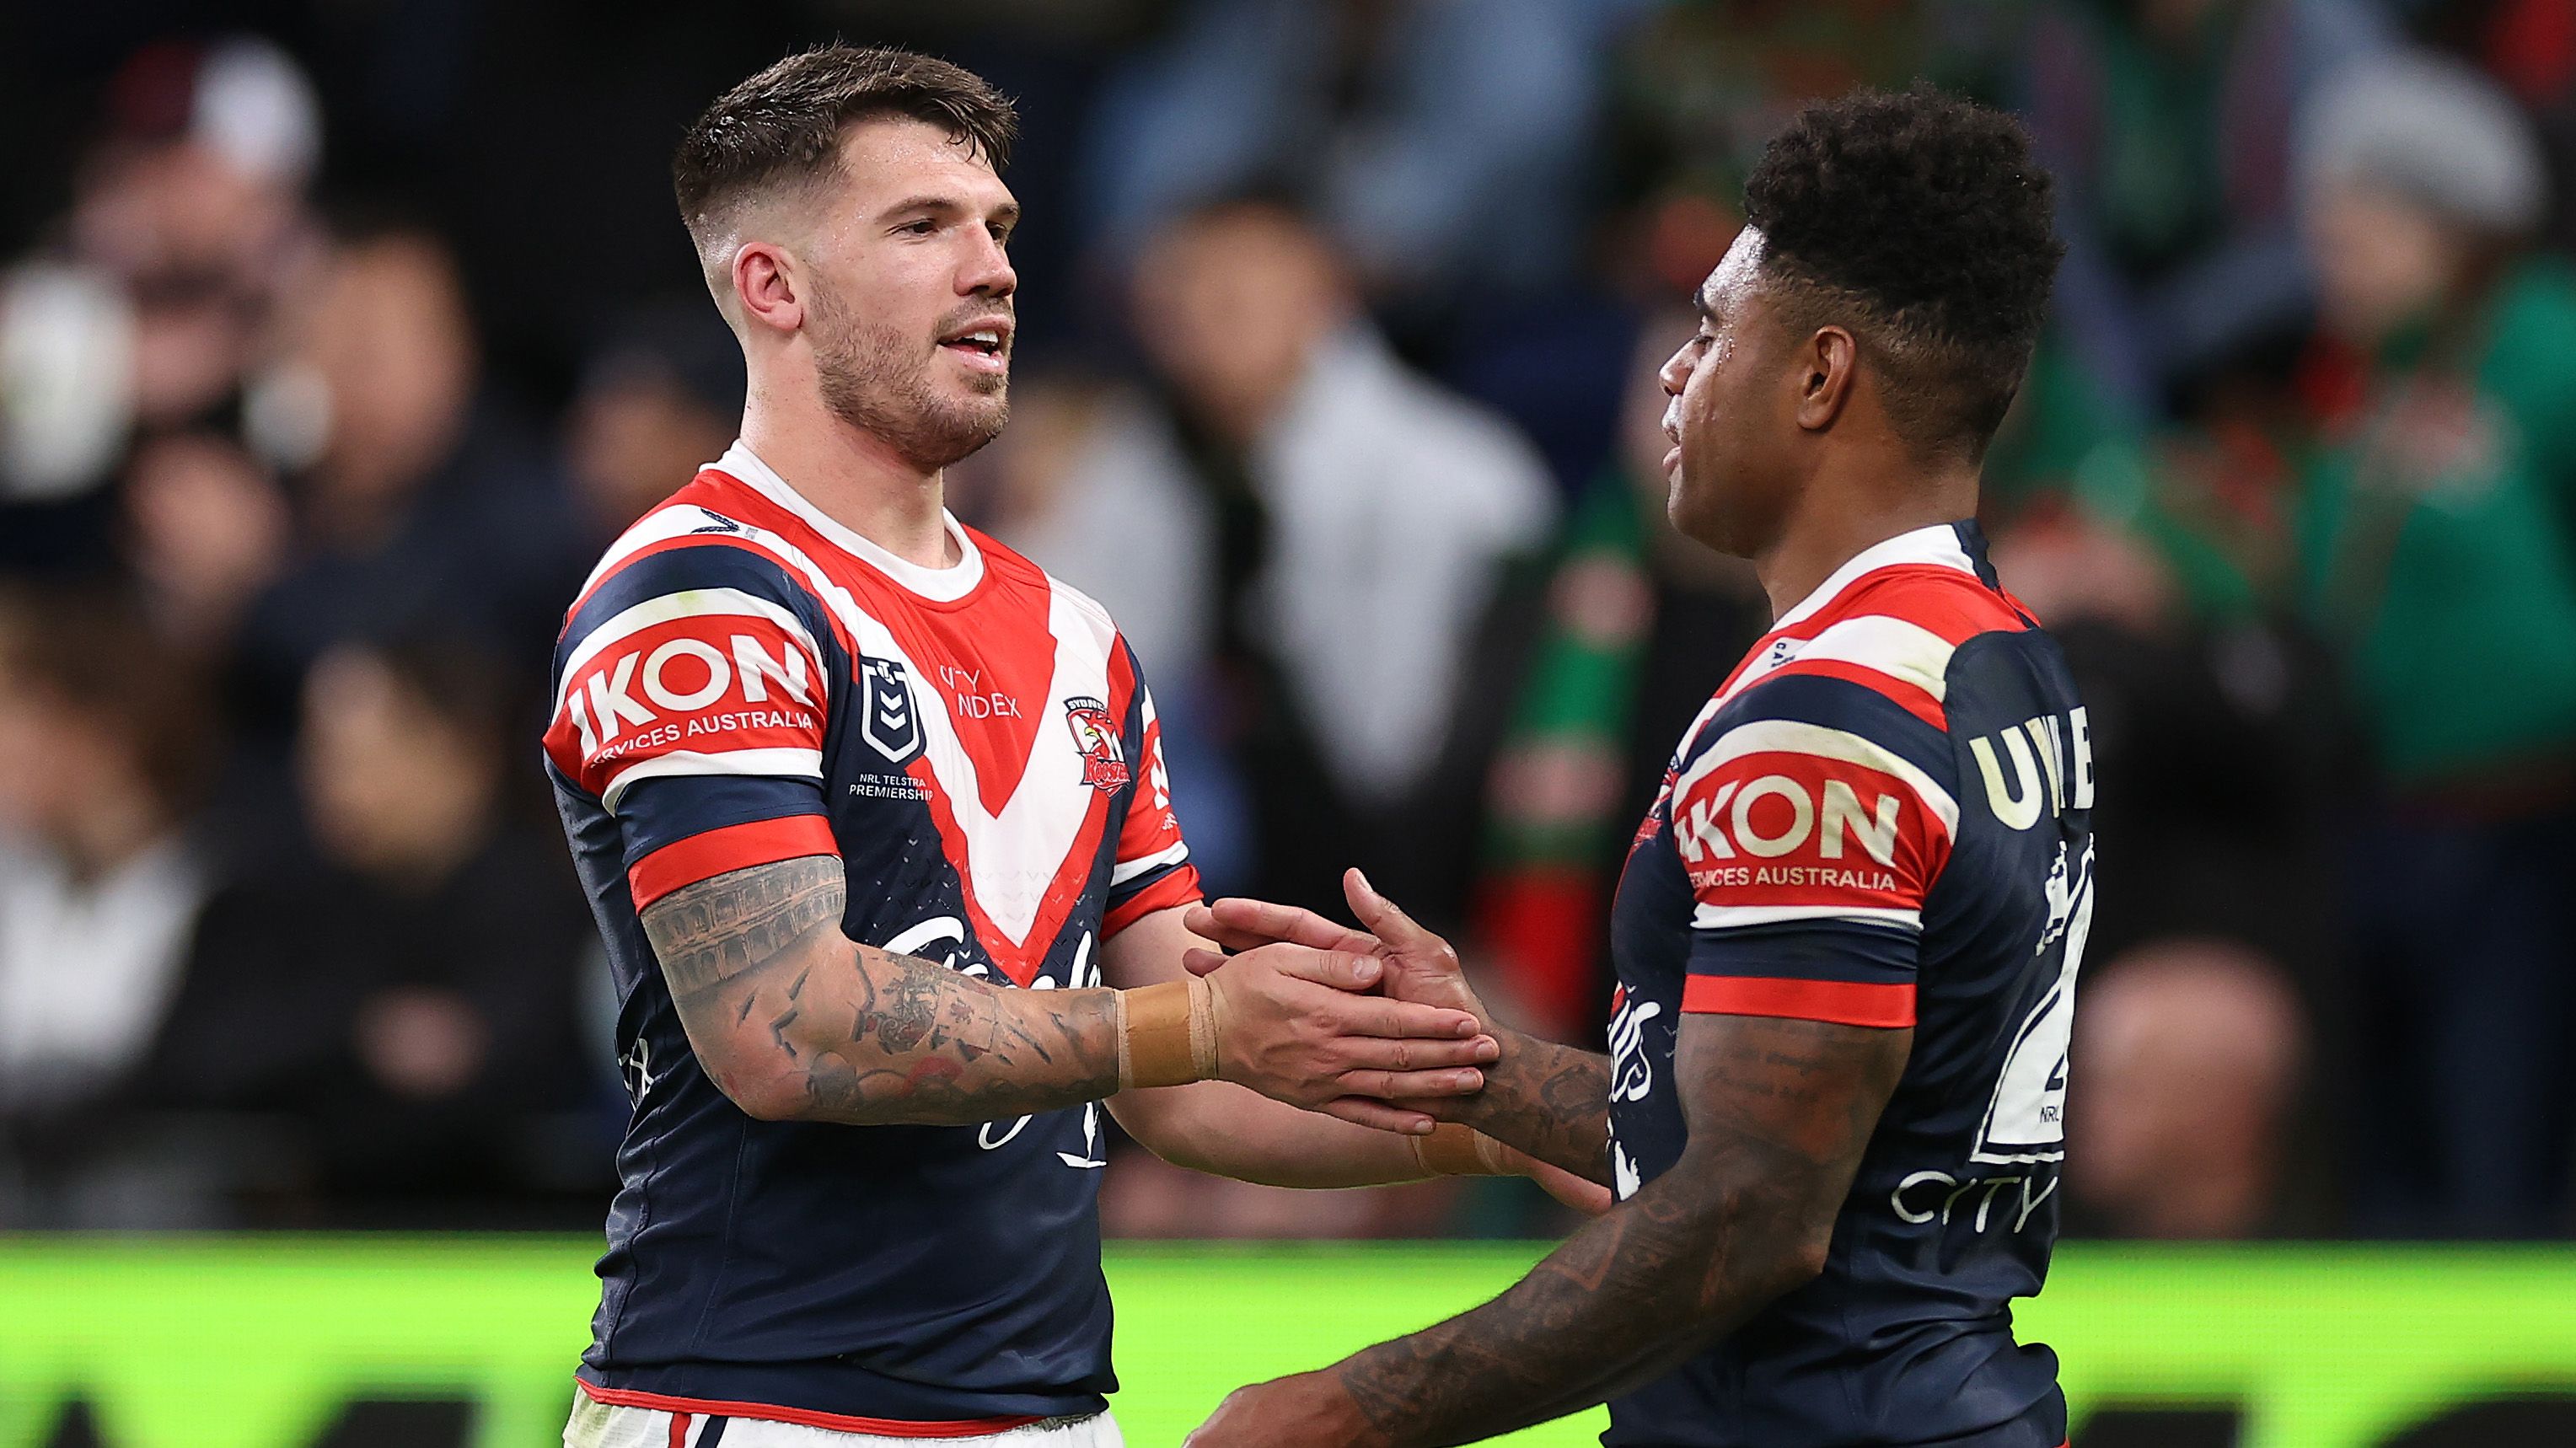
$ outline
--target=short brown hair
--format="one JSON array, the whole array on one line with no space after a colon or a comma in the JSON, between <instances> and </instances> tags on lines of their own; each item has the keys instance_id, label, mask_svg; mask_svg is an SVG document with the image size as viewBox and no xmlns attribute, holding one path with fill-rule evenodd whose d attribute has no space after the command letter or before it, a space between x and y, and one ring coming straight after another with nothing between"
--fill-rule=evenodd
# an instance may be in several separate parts
<instances>
[{"instance_id":1,"label":"short brown hair","mask_svg":"<svg viewBox=\"0 0 2576 1448\"><path fill-rule=\"evenodd\" d=\"M193 805L212 759L213 708L202 672L152 631L138 603L123 591L99 584L0 589L0 687L34 692L73 712L127 751L137 774L164 810L177 812Z\"/></svg>"},{"instance_id":2,"label":"short brown hair","mask_svg":"<svg viewBox=\"0 0 2576 1448\"><path fill-rule=\"evenodd\" d=\"M982 77L946 61L893 47L859 47L836 43L787 56L720 95L687 129L673 158L673 182L682 217L702 251L724 212L747 195L776 185L805 185L836 172L843 132L853 121L903 116L946 128L954 140L970 144L997 172L1005 167L1018 124L1012 103Z\"/></svg>"}]
</instances>

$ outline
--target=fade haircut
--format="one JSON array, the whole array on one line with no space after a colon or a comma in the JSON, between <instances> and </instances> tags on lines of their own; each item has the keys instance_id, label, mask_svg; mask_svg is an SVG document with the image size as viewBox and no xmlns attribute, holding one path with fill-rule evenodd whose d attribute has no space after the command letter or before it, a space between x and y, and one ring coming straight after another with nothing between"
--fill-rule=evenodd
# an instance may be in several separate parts
<instances>
[{"instance_id":1,"label":"fade haircut","mask_svg":"<svg viewBox=\"0 0 2576 1448\"><path fill-rule=\"evenodd\" d=\"M1766 240L1762 265L1793 328L1847 325L1882 378L1887 410L1901 437L1920 455L1981 458L2021 384L2046 316L2053 277L2065 249L2052 230L2052 180L2033 158L2028 134L2010 117L1920 85L1901 93L1866 90L1809 105L1771 142L1746 185L1746 218Z\"/></svg>"},{"instance_id":2,"label":"fade haircut","mask_svg":"<svg viewBox=\"0 0 2576 1448\"><path fill-rule=\"evenodd\" d=\"M747 205L766 197L816 189L839 177L841 141L851 123L880 118L909 118L940 127L1000 172L1005 168L1018 125L1012 103L982 77L946 61L893 47L859 47L835 43L787 56L723 93L688 127L671 166L677 203L713 289L721 299L726 245Z\"/></svg>"}]
</instances>

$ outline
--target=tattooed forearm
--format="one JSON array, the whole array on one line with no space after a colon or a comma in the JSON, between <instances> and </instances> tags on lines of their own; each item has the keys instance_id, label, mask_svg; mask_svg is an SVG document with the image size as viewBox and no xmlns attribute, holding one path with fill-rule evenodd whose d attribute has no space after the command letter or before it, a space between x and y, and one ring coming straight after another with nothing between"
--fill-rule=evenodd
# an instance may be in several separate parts
<instances>
[{"instance_id":1,"label":"tattooed forearm","mask_svg":"<svg viewBox=\"0 0 2576 1448\"><path fill-rule=\"evenodd\" d=\"M1609 1058L1515 1032L1497 1032L1504 1054L1485 1070L1486 1084L1480 1093L1463 1099L1447 1114L1539 1159L1603 1185L1612 1183L1608 1155L1608 1095L1610 1079Z\"/></svg>"},{"instance_id":2,"label":"tattooed forearm","mask_svg":"<svg viewBox=\"0 0 2576 1448\"><path fill-rule=\"evenodd\" d=\"M1660 1375L1820 1271L1834 1218L1910 1048L1911 1033L1726 1015L1687 1019L1675 1067L1690 1132L1683 1158L1627 1202L1590 1224L1502 1296L1460 1317L1356 1355L1340 1366L1340 1379L1366 1418L1398 1448L1474 1442L1588 1406Z\"/></svg>"},{"instance_id":3,"label":"tattooed forearm","mask_svg":"<svg viewBox=\"0 0 2576 1448\"><path fill-rule=\"evenodd\" d=\"M646 910L643 920L695 1052L720 1089L757 1116L856 1123L970 1124L1069 1106L1111 1094L1118 1086L1113 992L1104 990L1010 991L921 960L855 944L840 933L846 888L838 859L809 857L736 871L675 891Z\"/></svg>"}]
</instances>

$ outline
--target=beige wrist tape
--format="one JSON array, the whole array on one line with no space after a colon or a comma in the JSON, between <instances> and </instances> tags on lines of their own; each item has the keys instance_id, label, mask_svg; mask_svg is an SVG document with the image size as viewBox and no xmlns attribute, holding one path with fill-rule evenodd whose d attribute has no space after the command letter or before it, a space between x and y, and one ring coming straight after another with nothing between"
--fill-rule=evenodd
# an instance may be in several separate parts
<instances>
[{"instance_id":1,"label":"beige wrist tape","mask_svg":"<svg viewBox=\"0 0 2576 1448\"><path fill-rule=\"evenodd\" d=\"M1516 1175L1508 1160L1508 1148L1497 1140L1458 1123L1440 1123L1429 1135L1411 1138L1419 1164L1433 1175Z\"/></svg>"},{"instance_id":2,"label":"beige wrist tape","mask_svg":"<svg viewBox=\"0 0 2576 1448\"><path fill-rule=\"evenodd\" d=\"M1181 1085L1217 1077L1219 1064L1213 989L1205 979L1192 978L1117 992L1116 1000L1120 1088Z\"/></svg>"}]
</instances>

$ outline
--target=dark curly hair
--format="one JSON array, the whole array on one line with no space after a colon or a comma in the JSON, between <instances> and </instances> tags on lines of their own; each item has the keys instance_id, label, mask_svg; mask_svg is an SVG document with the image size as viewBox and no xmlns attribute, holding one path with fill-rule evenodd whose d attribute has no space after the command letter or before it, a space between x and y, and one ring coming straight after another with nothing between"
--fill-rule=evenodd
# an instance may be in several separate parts
<instances>
[{"instance_id":1,"label":"dark curly hair","mask_svg":"<svg viewBox=\"0 0 2576 1448\"><path fill-rule=\"evenodd\" d=\"M1809 105L1769 145L1746 185L1746 218L1765 237L1764 272L1783 288L1791 325L1846 324L1881 374L1891 419L1917 451L1981 457L2026 372L2047 311L2052 280L2064 248L2052 230L2052 180L2032 157L2029 137L2016 119L1920 85L1900 93L1866 90Z\"/></svg>"}]
</instances>

